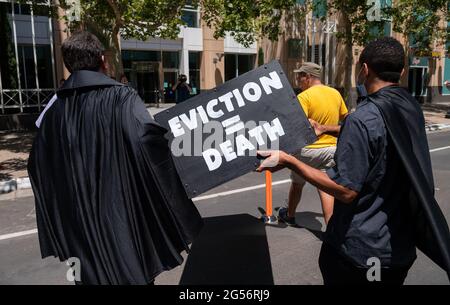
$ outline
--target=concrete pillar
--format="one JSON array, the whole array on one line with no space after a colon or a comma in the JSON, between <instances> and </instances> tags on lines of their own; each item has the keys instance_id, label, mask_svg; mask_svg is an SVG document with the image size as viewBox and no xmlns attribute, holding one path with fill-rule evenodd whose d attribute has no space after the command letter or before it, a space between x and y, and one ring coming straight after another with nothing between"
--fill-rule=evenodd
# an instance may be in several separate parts
<instances>
[{"instance_id":1,"label":"concrete pillar","mask_svg":"<svg viewBox=\"0 0 450 305\"><path fill-rule=\"evenodd\" d=\"M202 90L206 90L211 89L223 83L224 83L225 66L224 49L224 39L215 39L213 36L213 30L208 27L203 23L202 25L203 37L203 52L201 60L201 86Z\"/></svg>"},{"instance_id":2,"label":"concrete pillar","mask_svg":"<svg viewBox=\"0 0 450 305\"><path fill-rule=\"evenodd\" d=\"M187 80L188 84L190 82L189 77L189 50L183 47L183 49L181 52L180 70L180 74L184 74L187 76Z\"/></svg>"}]
</instances>

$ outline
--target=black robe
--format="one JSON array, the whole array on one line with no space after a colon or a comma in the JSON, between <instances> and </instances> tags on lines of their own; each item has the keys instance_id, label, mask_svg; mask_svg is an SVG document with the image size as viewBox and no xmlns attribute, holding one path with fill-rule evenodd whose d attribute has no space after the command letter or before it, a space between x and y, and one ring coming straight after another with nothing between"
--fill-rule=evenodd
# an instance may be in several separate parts
<instances>
[{"instance_id":1,"label":"black robe","mask_svg":"<svg viewBox=\"0 0 450 305\"><path fill-rule=\"evenodd\" d=\"M33 145L28 164L28 169L35 197L37 224L42 257L57 256L62 261L72 257L79 258L81 266L81 282L88 284L148 284L159 274L181 264L183 259L180 253L188 247L202 227L202 219L193 203L187 196L175 169L167 141L164 137L166 130L153 120L135 90L115 81L100 73L88 71L78 71L73 73L57 93L58 98L46 113Z\"/></svg>"},{"instance_id":2,"label":"black robe","mask_svg":"<svg viewBox=\"0 0 450 305\"><path fill-rule=\"evenodd\" d=\"M394 86L388 86L366 97L376 105L381 112L389 135L404 166L412 186L409 196L410 207L414 218L416 246L425 254L447 272L450 280L450 236L448 224L439 206L434 197L434 186L430 154L425 129L425 122L422 110L417 102L405 88Z\"/></svg>"}]
</instances>

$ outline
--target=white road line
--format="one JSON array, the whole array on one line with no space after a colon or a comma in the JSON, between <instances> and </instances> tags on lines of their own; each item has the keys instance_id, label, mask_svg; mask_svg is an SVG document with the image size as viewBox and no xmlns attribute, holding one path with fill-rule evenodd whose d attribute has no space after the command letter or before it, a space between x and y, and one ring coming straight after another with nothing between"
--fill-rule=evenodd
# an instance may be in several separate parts
<instances>
[{"instance_id":1,"label":"white road line","mask_svg":"<svg viewBox=\"0 0 450 305\"><path fill-rule=\"evenodd\" d=\"M437 148L433 149L430 150L430 153L433 152L439 151L447 149L450 149L450 146L446 146L446 147Z\"/></svg>"},{"instance_id":2,"label":"white road line","mask_svg":"<svg viewBox=\"0 0 450 305\"><path fill-rule=\"evenodd\" d=\"M209 195L198 197L193 199L194 202L209 199L225 196L229 195L248 191L263 188L265 187L265 184L261 184L253 186L242 188L224 192ZM278 181L272 183L273 186L276 185L287 183L291 181L290 179L287 179Z\"/></svg>"},{"instance_id":3,"label":"white road line","mask_svg":"<svg viewBox=\"0 0 450 305\"><path fill-rule=\"evenodd\" d=\"M37 233L37 229L33 229L31 230L23 231L9 234L1 235L0 236L0 240L4 240L18 237L28 235Z\"/></svg>"},{"instance_id":4,"label":"white road line","mask_svg":"<svg viewBox=\"0 0 450 305\"><path fill-rule=\"evenodd\" d=\"M198 197L193 199L194 202L215 198L221 197L248 191L263 188L265 187L265 184L261 184L253 186L237 189L204 196ZM31 230L23 231L4 235L0 235L0 240L4 240L18 237L37 233L37 229L33 229ZM288 183L292 180L289 179L284 180L276 181L272 183L273 186ZM445 147L436 148L430 150L430 153L447 149L450 149L450 145Z\"/></svg>"}]
</instances>

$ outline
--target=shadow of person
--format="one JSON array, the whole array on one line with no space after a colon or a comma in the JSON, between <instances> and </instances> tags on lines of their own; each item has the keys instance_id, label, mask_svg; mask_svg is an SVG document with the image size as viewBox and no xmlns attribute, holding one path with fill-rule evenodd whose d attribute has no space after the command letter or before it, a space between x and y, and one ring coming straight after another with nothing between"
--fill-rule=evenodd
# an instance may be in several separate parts
<instances>
[{"instance_id":1,"label":"shadow of person","mask_svg":"<svg viewBox=\"0 0 450 305\"><path fill-rule=\"evenodd\" d=\"M322 230L322 222L317 219L319 218L323 218L323 215L320 213L305 211L307 212L296 212L296 225L291 227L302 229L306 229L314 235L320 240L323 241L323 236L324 232ZM270 226L277 228L285 228L289 226L282 221L278 220L278 224ZM281 207L277 207L274 214L277 215L280 208ZM261 213L266 212L261 208L257 208Z\"/></svg>"},{"instance_id":2,"label":"shadow of person","mask_svg":"<svg viewBox=\"0 0 450 305\"><path fill-rule=\"evenodd\" d=\"M319 218L323 218L323 215L320 213L306 211L304 212L297 212L295 218L296 216L296 221L300 227L302 227L311 230L318 231L322 231L322 223L317 219Z\"/></svg>"},{"instance_id":3,"label":"shadow of person","mask_svg":"<svg viewBox=\"0 0 450 305\"><path fill-rule=\"evenodd\" d=\"M193 244L180 280L180 285L225 285L229 284L238 285L273 285L274 283L265 226L261 220L248 214L239 214L235 215L204 218L204 228Z\"/></svg>"},{"instance_id":4,"label":"shadow of person","mask_svg":"<svg viewBox=\"0 0 450 305\"><path fill-rule=\"evenodd\" d=\"M323 237L322 224L318 219L319 217L323 218L323 215L320 213L311 212L307 211L308 212L297 212L296 215L296 221L298 225L298 227L306 229L316 236L318 239L323 240Z\"/></svg>"}]
</instances>

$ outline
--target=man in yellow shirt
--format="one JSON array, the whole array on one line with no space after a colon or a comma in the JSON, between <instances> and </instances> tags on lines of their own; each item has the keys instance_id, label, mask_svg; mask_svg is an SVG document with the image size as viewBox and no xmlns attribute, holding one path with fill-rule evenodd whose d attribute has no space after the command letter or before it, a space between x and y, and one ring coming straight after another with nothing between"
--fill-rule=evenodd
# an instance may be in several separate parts
<instances>
[{"instance_id":1,"label":"man in yellow shirt","mask_svg":"<svg viewBox=\"0 0 450 305\"><path fill-rule=\"evenodd\" d=\"M315 63L305 62L299 70L294 70L297 74L297 78L302 92L298 95L298 99L308 119L315 121L322 125L336 125L345 118L348 112L347 108L342 97L339 92L335 89L322 84L320 79L321 75L321 67ZM302 149L296 157L311 166L324 171L329 168L334 166L334 156L337 141L336 137L324 134L320 136L316 142ZM296 225L295 218L295 212L301 198L303 188L305 184L305 180L295 172L291 172L291 184L288 201L288 207L279 209L279 219L289 225ZM318 191L321 202L326 225L333 212L334 198L321 190Z\"/></svg>"}]
</instances>

